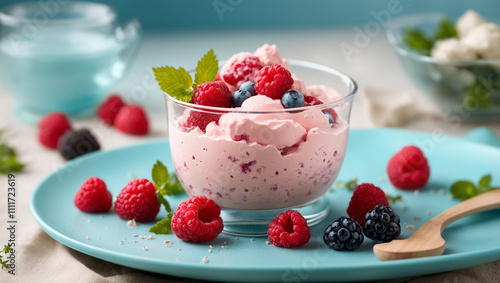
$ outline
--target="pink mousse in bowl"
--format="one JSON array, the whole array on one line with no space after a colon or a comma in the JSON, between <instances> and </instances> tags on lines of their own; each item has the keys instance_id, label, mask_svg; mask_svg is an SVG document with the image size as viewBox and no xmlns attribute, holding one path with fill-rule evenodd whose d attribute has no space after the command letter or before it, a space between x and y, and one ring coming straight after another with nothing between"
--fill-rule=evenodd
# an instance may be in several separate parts
<instances>
[{"instance_id":1,"label":"pink mousse in bowl","mask_svg":"<svg viewBox=\"0 0 500 283\"><path fill-rule=\"evenodd\" d=\"M294 79L293 89L297 90L307 96L313 96L325 103L306 107L285 109L279 99L274 100L266 96L257 94L244 101L241 107L231 108L209 107L182 102L166 94L168 113L170 146L172 158L178 178L189 195L203 195L213 200L222 208L240 210L269 210L296 207L310 204L324 195L332 185L336 178L343 162L348 138L350 109L357 87L354 81L339 71L320 65L303 61L282 59L274 46L264 45L254 53L265 64L270 65L278 62L291 71ZM185 121L192 111L197 111L219 115L219 121L209 123L204 131L198 128L185 128ZM324 112L332 113L336 115L334 124ZM308 84L311 80L314 84Z\"/></svg>"}]
</instances>

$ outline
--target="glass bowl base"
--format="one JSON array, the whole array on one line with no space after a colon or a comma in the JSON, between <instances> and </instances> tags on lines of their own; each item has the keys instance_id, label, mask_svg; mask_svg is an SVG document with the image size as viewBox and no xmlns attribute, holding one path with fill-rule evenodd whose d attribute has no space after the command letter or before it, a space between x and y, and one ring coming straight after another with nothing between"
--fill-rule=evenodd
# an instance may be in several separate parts
<instances>
[{"instance_id":1,"label":"glass bowl base","mask_svg":"<svg viewBox=\"0 0 500 283\"><path fill-rule=\"evenodd\" d=\"M268 225L278 214L287 210L291 209L299 211L307 221L309 226L313 226L321 222L328 214L330 207L325 197L321 197L321 198L309 204L303 206L297 207L279 209L265 210L247 210L221 209L221 218L223 219L224 227L224 233L236 236L251 237L262 237L267 236Z\"/></svg>"}]
</instances>

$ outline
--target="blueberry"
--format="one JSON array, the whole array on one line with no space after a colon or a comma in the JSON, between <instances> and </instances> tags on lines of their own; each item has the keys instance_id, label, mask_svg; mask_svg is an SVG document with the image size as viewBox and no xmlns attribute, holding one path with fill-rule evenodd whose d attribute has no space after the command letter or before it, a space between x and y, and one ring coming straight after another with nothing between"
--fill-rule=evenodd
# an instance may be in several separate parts
<instances>
[{"instance_id":1,"label":"blueberry","mask_svg":"<svg viewBox=\"0 0 500 283\"><path fill-rule=\"evenodd\" d=\"M252 81L248 81L244 83L239 87L239 90L243 90L247 91L253 96L257 94L255 90L255 83Z\"/></svg>"},{"instance_id":2,"label":"blueberry","mask_svg":"<svg viewBox=\"0 0 500 283\"><path fill-rule=\"evenodd\" d=\"M304 96L299 92L295 90L289 90L284 93L281 99L282 105L286 108L293 108L302 107L304 106L305 102Z\"/></svg>"},{"instance_id":3,"label":"blueberry","mask_svg":"<svg viewBox=\"0 0 500 283\"><path fill-rule=\"evenodd\" d=\"M235 91L232 95L232 105L235 107L240 107L245 100L252 96L251 93L245 90L240 90L242 89Z\"/></svg>"},{"instance_id":4,"label":"blueberry","mask_svg":"<svg viewBox=\"0 0 500 283\"><path fill-rule=\"evenodd\" d=\"M334 124L334 119L330 113L326 111L323 111L323 112L328 118L330 124Z\"/></svg>"}]
</instances>

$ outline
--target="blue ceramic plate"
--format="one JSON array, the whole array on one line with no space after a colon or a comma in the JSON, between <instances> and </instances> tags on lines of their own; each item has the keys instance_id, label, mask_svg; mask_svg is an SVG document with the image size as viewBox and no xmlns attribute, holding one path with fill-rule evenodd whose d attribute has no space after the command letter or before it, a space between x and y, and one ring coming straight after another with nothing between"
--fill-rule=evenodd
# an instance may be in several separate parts
<instances>
[{"instance_id":1,"label":"blue ceramic plate","mask_svg":"<svg viewBox=\"0 0 500 283\"><path fill-rule=\"evenodd\" d=\"M362 281L403 277L447 271L500 260L500 211L491 211L469 216L450 225L443 234L448 246L442 256L385 262L379 260L372 252L373 242L368 239L354 252L340 252L328 249L322 240L323 231L328 224L345 213L351 194L344 188L336 188L326 195L332 209L324 222L312 228L312 238L305 246L295 249L285 249L266 244L266 238L238 238L221 233L213 242L195 244L182 242L174 234L164 235L153 235L154 239L145 239L149 234L148 229L152 224L140 224L135 227L129 226L112 212L100 214L88 214L80 212L73 204L73 198L81 183L90 176L98 176L106 182L110 191L115 197L132 176L150 178L151 167L159 159L173 171L168 140L158 140L114 150L91 154L68 163L64 167L45 178L33 192L30 205L33 216L44 231L56 240L69 247L97 258L138 269L190 278L225 281L281 281L286 282L319 281ZM380 130L352 130L345 162L338 179L346 181L356 175L361 182L371 182L380 186L390 194L402 194L403 200L394 206L403 221L401 238L407 237L413 233L405 225L420 226L429 219L457 203L451 199L448 190L451 183L461 178L477 180L486 173L492 173L494 183L500 182L500 150L455 138L400 130L384 129ZM428 185L418 193L395 190L386 179L385 167L390 157L402 147L413 143L423 149L431 165L431 177ZM169 200L175 205L187 197L183 195ZM201 262L206 255L208 263ZM158 217L164 217L167 213L163 212Z\"/></svg>"}]
</instances>

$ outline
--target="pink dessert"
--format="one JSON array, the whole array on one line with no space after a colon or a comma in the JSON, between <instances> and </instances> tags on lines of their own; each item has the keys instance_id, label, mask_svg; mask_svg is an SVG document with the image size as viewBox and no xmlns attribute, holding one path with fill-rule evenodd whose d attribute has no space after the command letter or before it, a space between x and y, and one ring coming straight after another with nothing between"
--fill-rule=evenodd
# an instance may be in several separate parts
<instances>
[{"instance_id":1,"label":"pink dessert","mask_svg":"<svg viewBox=\"0 0 500 283\"><path fill-rule=\"evenodd\" d=\"M323 85L309 86L292 73L294 81L292 88L308 96L314 96L326 104L297 109L285 109L280 99L274 99L258 94L246 99L240 107L216 110L220 116L219 120L210 122L204 131L197 127L189 128L185 126L190 113L199 109L186 103L177 105L182 110L169 109L169 134L172 157L178 178L189 195L203 195L213 200L222 208L250 210L277 209L304 205L312 202L324 195L336 179L344 158L348 135L348 111L333 109L343 112L331 123L324 111L333 111L330 103L343 97L336 91ZM280 64L292 72L294 67L280 56L276 46L266 44L252 53L242 53L233 55L219 71L223 81L230 64L249 54L258 57L262 66ZM253 70L246 72L242 70L241 77L251 78ZM233 92L240 84L229 87Z\"/></svg>"}]
</instances>

